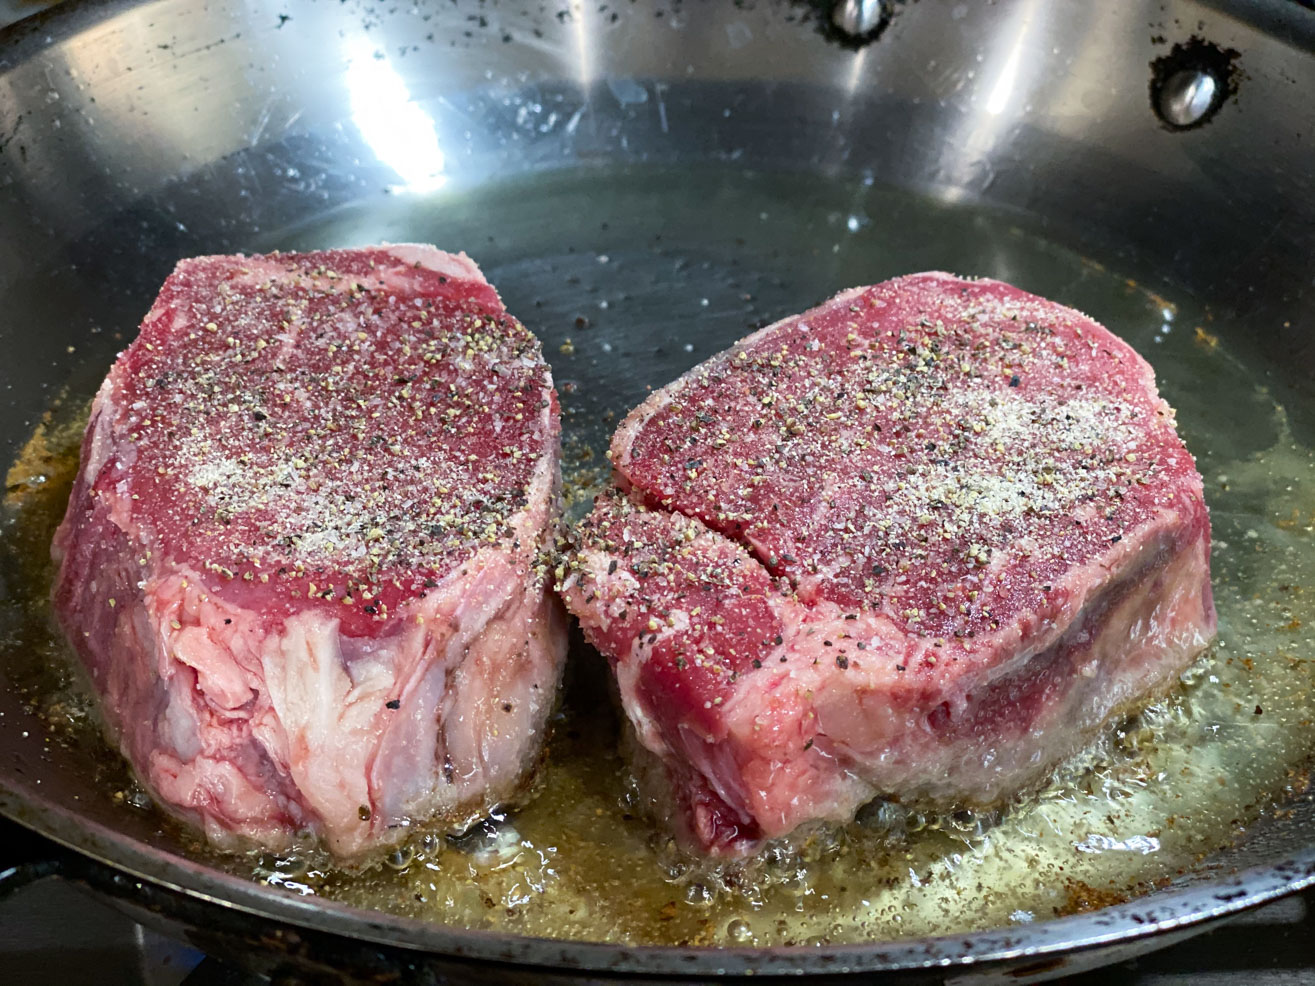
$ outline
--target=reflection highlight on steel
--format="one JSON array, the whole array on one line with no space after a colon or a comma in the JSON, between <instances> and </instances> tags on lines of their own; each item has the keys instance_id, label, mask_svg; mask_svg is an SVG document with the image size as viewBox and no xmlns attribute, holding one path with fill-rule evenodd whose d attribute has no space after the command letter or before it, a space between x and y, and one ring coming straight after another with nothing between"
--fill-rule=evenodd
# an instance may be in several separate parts
<instances>
[{"instance_id":1,"label":"reflection highlight on steel","mask_svg":"<svg viewBox=\"0 0 1315 986\"><path fill-rule=\"evenodd\" d=\"M433 119L416 103L404 80L387 55L363 36L349 38L344 47L347 60L346 79L351 119L379 160L397 173L401 181L395 190L418 194L432 193L447 183L446 162Z\"/></svg>"},{"instance_id":2,"label":"reflection highlight on steel","mask_svg":"<svg viewBox=\"0 0 1315 986\"><path fill-rule=\"evenodd\" d=\"M577 77L582 87L587 91L595 76L592 28L590 21L590 12L587 4L578 0L570 5L569 12L573 24L577 61Z\"/></svg>"},{"instance_id":3,"label":"reflection highlight on steel","mask_svg":"<svg viewBox=\"0 0 1315 986\"><path fill-rule=\"evenodd\" d=\"M961 136L950 144L955 150L937 171L942 182L946 187L944 197L949 201L959 201L984 191L995 178L993 160L999 147L1011 140L1011 128L1018 117L1020 93L1027 93L1037 82L1037 71L1023 58L1046 28L1047 12L1045 0L1022 0L1014 10L1000 36L1010 38L1007 48L987 59L981 80L977 82L973 102L981 104L984 113L965 115L965 126ZM978 74L973 70L967 77L972 80Z\"/></svg>"}]
</instances>

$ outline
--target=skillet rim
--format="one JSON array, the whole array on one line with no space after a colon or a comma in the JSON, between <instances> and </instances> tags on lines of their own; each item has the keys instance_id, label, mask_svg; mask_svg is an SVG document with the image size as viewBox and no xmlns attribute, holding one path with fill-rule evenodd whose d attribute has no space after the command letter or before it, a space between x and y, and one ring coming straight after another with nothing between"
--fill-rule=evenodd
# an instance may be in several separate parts
<instances>
[{"instance_id":1,"label":"skillet rim","mask_svg":"<svg viewBox=\"0 0 1315 986\"><path fill-rule=\"evenodd\" d=\"M155 848L59 806L0 767L0 814L107 869L215 907L376 945L461 958L571 971L625 974L714 976L869 973L976 967L1129 946L1175 931L1197 929L1315 885L1315 845L1277 862L1253 866L1216 881L1159 890L1125 903L1089 912L993 930L853 945L742 947L633 945L553 939L456 927L355 908L318 897L300 897ZM67 0L0 29L0 75L119 13L165 0ZM1280 9L1289 4L1259 0L1260 13L1284 22Z\"/></svg>"}]
</instances>

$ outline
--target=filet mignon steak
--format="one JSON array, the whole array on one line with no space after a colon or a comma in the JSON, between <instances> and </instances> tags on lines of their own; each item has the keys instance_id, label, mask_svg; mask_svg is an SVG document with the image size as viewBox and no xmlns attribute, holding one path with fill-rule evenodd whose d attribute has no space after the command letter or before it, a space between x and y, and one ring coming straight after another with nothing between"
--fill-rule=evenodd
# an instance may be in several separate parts
<instances>
[{"instance_id":1,"label":"filet mignon steak","mask_svg":"<svg viewBox=\"0 0 1315 986\"><path fill-rule=\"evenodd\" d=\"M309 834L345 856L400 838L411 821L434 817L458 826L517 793L536 759L564 660L564 616L548 589L544 556L558 510L560 421L552 380L535 338L508 313L473 261L426 246L407 245L282 255L201 257L180 262L94 400L68 512L55 538L55 610L99 692L106 725L155 798L223 844L254 842L279 848Z\"/></svg>"},{"instance_id":2,"label":"filet mignon steak","mask_svg":"<svg viewBox=\"0 0 1315 986\"><path fill-rule=\"evenodd\" d=\"M622 423L609 451L621 490L602 495L579 529L561 588L589 638L613 663L621 697L640 746L659 761L675 827L698 848L716 854L744 854L811 821L844 822L877 794L945 805L990 805L1036 783L1087 742L1111 716L1166 688L1213 636L1216 623L1209 580L1209 523L1201 481L1145 360L1103 327L1075 311L997 282L930 273L848 291L821 306L761 330L652 395Z\"/></svg>"}]
</instances>

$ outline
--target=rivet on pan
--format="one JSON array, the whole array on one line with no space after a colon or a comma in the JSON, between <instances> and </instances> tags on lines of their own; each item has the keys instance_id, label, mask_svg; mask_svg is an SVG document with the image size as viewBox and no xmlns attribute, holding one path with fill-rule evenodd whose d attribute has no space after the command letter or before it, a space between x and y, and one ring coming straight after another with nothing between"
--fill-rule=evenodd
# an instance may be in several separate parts
<instances>
[{"instance_id":1,"label":"rivet on pan","mask_svg":"<svg viewBox=\"0 0 1315 986\"><path fill-rule=\"evenodd\" d=\"M1151 62L1150 98L1152 108L1164 126L1173 131L1191 130L1208 123L1235 94L1238 83L1242 76L1237 66L1239 52L1198 38L1173 45L1172 50Z\"/></svg>"},{"instance_id":2,"label":"rivet on pan","mask_svg":"<svg viewBox=\"0 0 1315 986\"><path fill-rule=\"evenodd\" d=\"M834 26L840 31L853 38L858 38L876 31L884 22L888 15L886 0L838 0L832 11L831 19Z\"/></svg>"},{"instance_id":3,"label":"rivet on pan","mask_svg":"<svg viewBox=\"0 0 1315 986\"><path fill-rule=\"evenodd\" d=\"M1214 107L1221 88L1219 81L1207 71L1199 69L1182 69L1166 78L1160 87L1158 94L1158 108L1161 118L1172 127L1188 128L1201 123Z\"/></svg>"}]
</instances>

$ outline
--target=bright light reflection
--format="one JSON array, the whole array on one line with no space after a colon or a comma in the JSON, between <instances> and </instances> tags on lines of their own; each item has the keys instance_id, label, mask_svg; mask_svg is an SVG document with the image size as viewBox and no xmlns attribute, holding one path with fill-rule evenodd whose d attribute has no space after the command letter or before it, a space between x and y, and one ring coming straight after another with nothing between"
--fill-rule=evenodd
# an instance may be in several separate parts
<instances>
[{"instance_id":1,"label":"bright light reflection","mask_svg":"<svg viewBox=\"0 0 1315 986\"><path fill-rule=\"evenodd\" d=\"M401 190L419 194L433 191L446 184L445 161L433 120L416 104L404 81L389 59L365 38L359 36L348 40L345 51L348 61L346 76L351 117L367 143L381 162L394 170L401 180Z\"/></svg>"},{"instance_id":2,"label":"bright light reflection","mask_svg":"<svg viewBox=\"0 0 1315 986\"><path fill-rule=\"evenodd\" d=\"M577 0L569 6L573 23L578 62L577 75L582 87L587 91L594 78L595 73L593 53L593 42L588 3Z\"/></svg>"},{"instance_id":3,"label":"bright light reflection","mask_svg":"<svg viewBox=\"0 0 1315 986\"><path fill-rule=\"evenodd\" d=\"M1007 139L1007 124L1022 115L1011 109L1016 101L1020 80L1025 88L1033 83L1032 72L1024 72L1024 56L1035 27L1047 13L1046 0L1020 0L1010 22L1000 33L1012 39L1009 49L999 61L991 59L985 78L993 78L983 104L984 114L966 114L966 126L961 137L949 143L953 155L943 168L947 188L943 194L947 201L957 201L982 190L994 179L993 154L998 143ZM1025 63L1031 69L1035 59Z\"/></svg>"},{"instance_id":4,"label":"bright light reflection","mask_svg":"<svg viewBox=\"0 0 1315 986\"><path fill-rule=\"evenodd\" d=\"M848 95L852 98L857 92L863 77L864 66L869 49L865 48L852 55L846 88Z\"/></svg>"},{"instance_id":5,"label":"bright light reflection","mask_svg":"<svg viewBox=\"0 0 1315 986\"><path fill-rule=\"evenodd\" d=\"M1016 39L999 73L986 101L985 108L989 114L997 116L1001 114L1007 109L1017 81L1021 61L1032 20L1030 9L1024 16L1023 22L1018 31Z\"/></svg>"}]
</instances>

